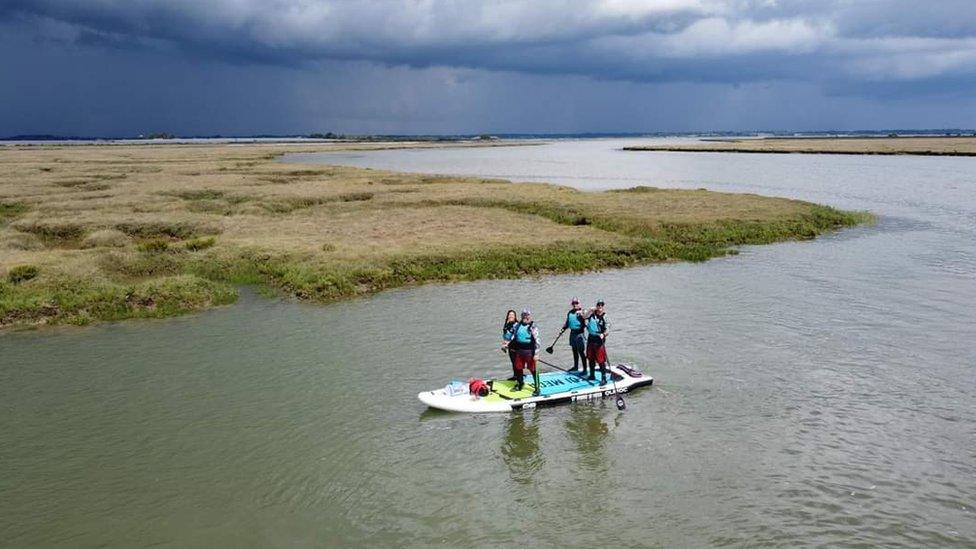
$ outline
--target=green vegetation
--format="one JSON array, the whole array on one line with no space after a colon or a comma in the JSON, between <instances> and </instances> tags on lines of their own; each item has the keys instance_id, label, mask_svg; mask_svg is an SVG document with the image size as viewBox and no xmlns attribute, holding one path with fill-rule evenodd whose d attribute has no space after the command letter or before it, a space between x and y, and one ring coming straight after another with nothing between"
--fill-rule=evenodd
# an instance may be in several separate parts
<instances>
[{"instance_id":1,"label":"green vegetation","mask_svg":"<svg viewBox=\"0 0 976 549\"><path fill-rule=\"evenodd\" d=\"M29 209L25 204L17 202L12 202L8 203L4 202L0 202L0 226L4 225L10 221L18 217Z\"/></svg>"},{"instance_id":2,"label":"green vegetation","mask_svg":"<svg viewBox=\"0 0 976 549\"><path fill-rule=\"evenodd\" d=\"M80 325L95 321L118 320L130 318L161 318L230 303L236 300L236 292L229 286L189 275L164 277L139 283L126 285L100 281L65 278L42 283L38 280L28 284L14 285L0 284L0 326L65 323Z\"/></svg>"},{"instance_id":3,"label":"green vegetation","mask_svg":"<svg viewBox=\"0 0 976 549\"><path fill-rule=\"evenodd\" d=\"M100 191L109 189L111 186L107 184L84 180L66 180L58 182L54 184L60 187L73 189L79 191Z\"/></svg>"},{"instance_id":4,"label":"green vegetation","mask_svg":"<svg viewBox=\"0 0 976 549\"><path fill-rule=\"evenodd\" d=\"M291 213L296 210L308 208L334 202L352 202L369 200L373 198L373 194L368 192L356 192L327 197L303 196L294 196L272 201L262 202L259 205L270 213L279 214Z\"/></svg>"},{"instance_id":5,"label":"green vegetation","mask_svg":"<svg viewBox=\"0 0 976 549\"><path fill-rule=\"evenodd\" d=\"M7 276L8 281L13 284L19 284L23 282L31 280L37 277L39 270L36 266L30 265L19 265L10 269Z\"/></svg>"},{"instance_id":6,"label":"green vegetation","mask_svg":"<svg viewBox=\"0 0 976 549\"><path fill-rule=\"evenodd\" d=\"M100 257L100 269L108 275L116 275L111 278L125 280L137 280L155 277L175 275L183 272L185 265L185 259L179 252L174 250L174 253L142 253L136 254L117 252L104 255Z\"/></svg>"},{"instance_id":7,"label":"green vegetation","mask_svg":"<svg viewBox=\"0 0 976 549\"><path fill-rule=\"evenodd\" d=\"M370 192L355 192L326 196L296 196L292 195L271 199L263 199L257 196L233 195L218 190L204 189L164 193L192 202L187 208L191 211L201 213L214 213L225 216L248 213L255 213L261 210L273 214L283 214L335 202L352 202L370 200L375 195ZM321 174L321 171L298 171L294 177L304 177L308 174Z\"/></svg>"},{"instance_id":8,"label":"green vegetation","mask_svg":"<svg viewBox=\"0 0 976 549\"><path fill-rule=\"evenodd\" d=\"M34 251L43 250L45 247L44 243L36 236L32 234L22 233L13 233L6 236L0 241L0 245L11 250Z\"/></svg>"},{"instance_id":9,"label":"green vegetation","mask_svg":"<svg viewBox=\"0 0 976 549\"><path fill-rule=\"evenodd\" d=\"M145 239L163 238L180 239L192 238L199 235L216 234L220 232L218 228L198 223L154 221L150 222L129 222L117 223L114 228L134 238Z\"/></svg>"},{"instance_id":10,"label":"green vegetation","mask_svg":"<svg viewBox=\"0 0 976 549\"><path fill-rule=\"evenodd\" d=\"M213 237L202 237L200 238L196 238L186 242L184 246L187 251L200 251L213 247L217 240Z\"/></svg>"},{"instance_id":11,"label":"green vegetation","mask_svg":"<svg viewBox=\"0 0 976 549\"><path fill-rule=\"evenodd\" d=\"M447 282L519 277L554 273L583 272L608 268L618 268L653 262L676 261L701 261L735 252L735 246L767 243L790 239L808 239L825 231L871 221L869 214L843 212L820 206L817 211L800 219L775 223L724 222L709 226L668 226L647 236L628 239L616 244L564 241L538 246L527 245L514 250L510 245L458 253L395 257L385 261L336 264L288 254L277 256L245 252L236 257L219 259L214 257L184 264L182 268L204 277L236 284L266 284L302 299L330 301L407 285L434 282ZM321 249L326 252L336 250L333 244L324 244ZM578 219L556 216L575 226ZM640 228L624 227L623 232L639 232Z\"/></svg>"},{"instance_id":12,"label":"green vegetation","mask_svg":"<svg viewBox=\"0 0 976 549\"><path fill-rule=\"evenodd\" d=\"M302 170L274 160L285 146L160 146L0 149L0 274L0 327L168 316L233 302L235 284L254 284L282 295L325 302L407 285L588 271L656 262L705 260L735 252L737 246L812 238L824 232L872 221L870 214L842 211L805 202L752 195L642 187L595 194L546 184L512 184L500 180L405 174L334 166ZM109 178L115 181L112 192L96 195L77 191ZM56 162L57 173L39 169ZM340 146L318 144L319 151Z\"/></svg>"},{"instance_id":13,"label":"green vegetation","mask_svg":"<svg viewBox=\"0 0 976 549\"><path fill-rule=\"evenodd\" d=\"M14 225L14 229L21 232L31 234L39 238L46 246L55 247L72 247L77 246L81 239L85 234L86 228L82 225L71 222L36 222L32 223L21 223Z\"/></svg>"},{"instance_id":14,"label":"green vegetation","mask_svg":"<svg viewBox=\"0 0 976 549\"><path fill-rule=\"evenodd\" d=\"M81 248L96 248L100 247L113 248L117 248L124 247L130 244L132 240L128 235L116 229L101 229L93 232L84 237L80 244Z\"/></svg>"},{"instance_id":15,"label":"green vegetation","mask_svg":"<svg viewBox=\"0 0 976 549\"><path fill-rule=\"evenodd\" d=\"M199 190L185 190L173 192L161 193L165 195L173 196L187 200L211 200L220 199L224 197L226 193L223 191L211 189L201 189Z\"/></svg>"},{"instance_id":16,"label":"green vegetation","mask_svg":"<svg viewBox=\"0 0 976 549\"><path fill-rule=\"evenodd\" d=\"M155 238L139 243L138 250L149 253L162 253L169 250L169 240L161 238Z\"/></svg>"}]
</instances>

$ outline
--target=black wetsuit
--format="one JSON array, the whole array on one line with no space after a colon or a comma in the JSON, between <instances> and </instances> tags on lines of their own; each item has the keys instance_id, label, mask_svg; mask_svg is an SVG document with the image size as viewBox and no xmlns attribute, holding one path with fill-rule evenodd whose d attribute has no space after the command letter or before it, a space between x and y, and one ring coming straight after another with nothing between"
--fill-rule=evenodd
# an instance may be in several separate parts
<instances>
[{"instance_id":1,"label":"black wetsuit","mask_svg":"<svg viewBox=\"0 0 976 549\"><path fill-rule=\"evenodd\" d=\"M518 324L518 321L506 321L503 327L502 334L503 340L510 342L513 337L514 326ZM508 352L513 371L513 375L516 375L515 366L515 355L514 348L509 347Z\"/></svg>"}]
</instances>

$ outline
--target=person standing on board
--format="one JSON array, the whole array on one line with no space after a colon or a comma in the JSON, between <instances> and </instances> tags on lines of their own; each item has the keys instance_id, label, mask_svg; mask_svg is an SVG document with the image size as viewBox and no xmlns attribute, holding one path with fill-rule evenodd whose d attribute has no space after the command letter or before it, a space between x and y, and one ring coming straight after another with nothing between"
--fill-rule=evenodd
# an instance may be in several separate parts
<instances>
[{"instance_id":1,"label":"person standing on board","mask_svg":"<svg viewBox=\"0 0 976 549\"><path fill-rule=\"evenodd\" d=\"M518 323L518 317L515 310L509 310L506 315L506 318L502 329L503 347L507 347L514 336L513 332L514 328ZM508 348L507 351L511 364L514 377L511 379L516 379L518 376L516 368L516 358L514 348Z\"/></svg>"},{"instance_id":2,"label":"person standing on board","mask_svg":"<svg viewBox=\"0 0 976 549\"><path fill-rule=\"evenodd\" d=\"M513 327L513 337L506 345L510 351L514 349L515 359L516 391L520 391L524 388L523 377L524 369L529 369L533 376L534 386L533 397L540 394L539 376L536 366L539 348L539 339L538 330L533 321L531 312L527 309L522 311L520 322Z\"/></svg>"},{"instance_id":3,"label":"person standing on board","mask_svg":"<svg viewBox=\"0 0 976 549\"><path fill-rule=\"evenodd\" d=\"M585 334L585 324L586 320L578 298L574 297L571 302L571 308L568 312L563 326L560 332L560 335L568 329L570 330L569 342L573 356L573 366L570 372L576 372L579 370L585 373L587 366L587 360L585 352L586 335ZM580 368L580 362L582 362L582 368Z\"/></svg>"},{"instance_id":4,"label":"person standing on board","mask_svg":"<svg viewBox=\"0 0 976 549\"><path fill-rule=\"evenodd\" d=\"M609 326L605 314L605 304L603 300L599 300L593 308L588 309L585 315L587 337L586 354L589 365L589 380L595 380L595 366L599 363L601 371L601 386L607 384L607 356L605 348L605 341L609 331Z\"/></svg>"}]
</instances>

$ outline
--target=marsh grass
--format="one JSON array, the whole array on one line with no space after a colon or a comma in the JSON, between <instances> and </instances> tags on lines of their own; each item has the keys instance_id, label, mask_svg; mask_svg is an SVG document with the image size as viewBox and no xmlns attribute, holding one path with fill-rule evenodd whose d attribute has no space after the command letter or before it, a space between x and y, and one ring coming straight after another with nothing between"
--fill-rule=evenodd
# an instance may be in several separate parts
<instances>
[{"instance_id":1,"label":"marsh grass","mask_svg":"<svg viewBox=\"0 0 976 549\"><path fill-rule=\"evenodd\" d=\"M50 324L72 324L81 325L96 321L107 321L134 318L162 318L231 303L236 300L236 293L232 287L190 275L160 277L152 280L128 284L120 284L67 277L18 285L0 285L0 326Z\"/></svg>"},{"instance_id":2,"label":"marsh grass","mask_svg":"<svg viewBox=\"0 0 976 549\"><path fill-rule=\"evenodd\" d=\"M260 175L257 179L264 184L279 185L286 185L296 183L305 180L322 178L331 176L336 173L332 170L324 169L320 170L316 169L304 169L300 170L292 170L282 171L271 174Z\"/></svg>"},{"instance_id":3,"label":"marsh grass","mask_svg":"<svg viewBox=\"0 0 976 549\"><path fill-rule=\"evenodd\" d=\"M29 210L29 208L26 204L18 202L4 202L0 201L0 226L6 225L7 223L23 214Z\"/></svg>"},{"instance_id":4,"label":"marsh grass","mask_svg":"<svg viewBox=\"0 0 976 549\"><path fill-rule=\"evenodd\" d=\"M291 170L285 171L280 174L285 177L300 178L318 178L318 177L334 175L334 170L328 169L300 169L298 170Z\"/></svg>"},{"instance_id":5,"label":"marsh grass","mask_svg":"<svg viewBox=\"0 0 976 549\"><path fill-rule=\"evenodd\" d=\"M13 226L18 231L25 233L31 234L39 238L46 246L68 248L77 247L84 236L87 230L86 226L77 223L69 222L41 222L25 223L19 222Z\"/></svg>"},{"instance_id":6,"label":"marsh grass","mask_svg":"<svg viewBox=\"0 0 976 549\"><path fill-rule=\"evenodd\" d=\"M202 223L184 222L150 221L144 222L123 222L115 224L114 228L133 238L142 239L153 239L166 238L179 240L196 237L200 235L219 234L220 230L216 225L210 225Z\"/></svg>"},{"instance_id":7,"label":"marsh grass","mask_svg":"<svg viewBox=\"0 0 976 549\"><path fill-rule=\"evenodd\" d=\"M227 216L240 212L239 205L253 201L255 198L247 195L231 194L221 190L211 189L203 189L199 190L187 190L159 193L165 196L173 196L189 202L186 207L190 211L198 213L208 213Z\"/></svg>"},{"instance_id":8,"label":"marsh grass","mask_svg":"<svg viewBox=\"0 0 976 549\"><path fill-rule=\"evenodd\" d=\"M0 241L0 248L6 248L10 250L35 251L44 250L46 246L37 236L27 233L15 233L4 236Z\"/></svg>"},{"instance_id":9,"label":"marsh grass","mask_svg":"<svg viewBox=\"0 0 976 549\"><path fill-rule=\"evenodd\" d=\"M623 189L613 189L606 192L613 193L647 193L660 192L664 190L660 188L648 186L637 186Z\"/></svg>"},{"instance_id":10,"label":"marsh grass","mask_svg":"<svg viewBox=\"0 0 976 549\"><path fill-rule=\"evenodd\" d=\"M121 231L114 229L101 229L88 234L80 243L81 248L85 249L103 247L124 247L131 243L131 238Z\"/></svg>"},{"instance_id":11,"label":"marsh grass","mask_svg":"<svg viewBox=\"0 0 976 549\"><path fill-rule=\"evenodd\" d=\"M172 196L187 200L212 200L225 198L226 193L224 191L213 189L201 189L197 190L192 190L170 191L159 193L166 196Z\"/></svg>"},{"instance_id":12,"label":"marsh grass","mask_svg":"<svg viewBox=\"0 0 976 549\"><path fill-rule=\"evenodd\" d=\"M141 242L138 246L139 251L154 254L163 253L169 251L170 247L170 242L168 239L160 238L154 238Z\"/></svg>"},{"instance_id":13,"label":"marsh grass","mask_svg":"<svg viewBox=\"0 0 976 549\"><path fill-rule=\"evenodd\" d=\"M65 181L56 182L55 186L66 188L81 192L89 192L102 191L110 189L111 185L105 183L101 183L85 180L69 180Z\"/></svg>"},{"instance_id":14,"label":"marsh grass","mask_svg":"<svg viewBox=\"0 0 976 549\"><path fill-rule=\"evenodd\" d=\"M39 270L35 265L18 265L10 269L7 275L7 280L12 284L19 284L33 279L37 277Z\"/></svg>"},{"instance_id":15,"label":"marsh grass","mask_svg":"<svg viewBox=\"0 0 976 549\"><path fill-rule=\"evenodd\" d=\"M290 196L270 201L266 201L260 202L260 206L270 213L277 214L285 214L293 212L297 210L309 208L325 204L340 202L356 202L370 200L374 197L374 194L369 192L354 192L352 193L346 193L333 196Z\"/></svg>"},{"instance_id":16,"label":"marsh grass","mask_svg":"<svg viewBox=\"0 0 976 549\"><path fill-rule=\"evenodd\" d=\"M134 279L145 279L155 277L175 275L184 272L186 265L185 258L179 253L160 253L146 252L135 254L118 252L101 256L99 260L101 270L117 280L124 281Z\"/></svg>"},{"instance_id":17,"label":"marsh grass","mask_svg":"<svg viewBox=\"0 0 976 549\"><path fill-rule=\"evenodd\" d=\"M215 245L216 241L215 237L200 237L187 241L184 245L185 249L189 251L199 251L211 248Z\"/></svg>"},{"instance_id":18,"label":"marsh grass","mask_svg":"<svg viewBox=\"0 0 976 549\"><path fill-rule=\"evenodd\" d=\"M91 181L87 179L69 179L67 180L55 181L54 184L56 186L66 188L71 188L83 186L87 185L91 183Z\"/></svg>"},{"instance_id":19,"label":"marsh grass","mask_svg":"<svg viewBox=\"0 0 976 549\"><path fill-rule=\"evenodd\" d=\"M0 326L69 323L178 314L233 301L235 284L257 284L266 291L324 302L407 285L588 271L654 262L699 261L731 253L740 245L809 239L823 232L870 221L872 217L799 201L747 195L643 187L603 193L587 193L545 184L513 184L499 180L404 174L336 166L302 170L275 160L282 151L337 150L344 145L258 145L248 146L168 145L164 146L116 146L32 147L0 151L0 273L25 263L39 268L35 278L14 284L0 277ZM91 199L80 191L107 181L118 181L116 192ZM58 175L40 169L56 162Z\"/></svg>"},{"instance_id":20,"label":"marsh grass","mask_svg":"<svg viewBox=\"0 0 976 549\"><path fill-rule=\"evenodd\" d=\"M204 213L215 214L225 216L233 215L240 212L240 208L235 206L237 205L225 200L204 199L206 200L197 200L192 202L187 205L187 209L192 212L199 213Z\"/></svg>"},{"instance_id":21,"label":"marsh grass","mask_svg":"<svg viewBox=\"0 0 976 549\"><path fill-rule=\"evenodd\" d=\"M203 189L161 193L165 195L177 197L189 201L188 210L199 213L214 213L225 216L244 213L252 213L256 210L262 210L267 213L276 214L286 214L299 210L336 202L352 202L369 200L373 198L374 194L370 192L354 192L326 195L313 195L299 196L290 194L270 198L237 194L229 194L221 190L209 189ZM253 204L255 208L240 208L246 204Z\"/></svg>"}]
</instances>

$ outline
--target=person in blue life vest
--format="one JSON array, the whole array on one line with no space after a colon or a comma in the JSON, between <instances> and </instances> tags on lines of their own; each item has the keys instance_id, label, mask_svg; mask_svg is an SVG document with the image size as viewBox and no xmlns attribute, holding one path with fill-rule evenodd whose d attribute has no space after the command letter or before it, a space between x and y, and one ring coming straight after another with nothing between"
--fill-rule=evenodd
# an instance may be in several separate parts
<instances>
[{"instance_id":1,"label":"person in blue life vest","mask_svg":"<svg viewBox=\"0 0 976 549\"><path fill-rule=\"evenodd\" d=\"M586 332L585 327L586 319L578 298L574 297L571 301L571 309L567 312L565 321L559 335L570 329L569 342L573 356L573 367L568 371L573 372L581 371L585 373L587 366L587 360L585 352L586 336ZM582 368L579 366L582 361Z\"/></svg>"},{"instance_id":2,"label":"person in blue life vest","mask_svg":"<svg viewBox=\"0 0 976 549\"><path fill-rule=\"evenodd\" d=\"M536 365L539 349L539 337L538 328L534 325L531 312L527 309L522 311L520 322L513 327L511 340L502 345L510 350L514 350L515 358L515 371L516 383L515 390L520 391L524 388L523 375L526 368L532 373L534 386L533 396L538 396L540 392L539 375Z\"/></svg>"},{"instance_id":3,"label":"person in blue life vest","mask_svg":"<svg viewBox=\"0 0 976 549\"><path fill-rule=\"evenodd\" d=\"M513 332L514 328L518 323L518 316L515 310L508 310L505 321L503 325L502 332L503 346L507 347L514 336ZM513 373L513 379L517 378L515 349L511 348L507 348L507 353L510 359Z\"/></svg>"},{"instance_id":4,"label":"person in blue life vest","mask_svg":"<svg viewBox=\"0 0 976 549\"><path fill-rule=\"evenodd\" d=\"M607 384L607 356L605 346L606 338L609 333L609 326L605 313L605 304L603 300L598 300L595 307L587 310L585 314L587 339L586 346L586 355L589 366L589 380L595 380L595 366L599 363L601 371L601 386Z\"/></svg>"}]
</instances>

